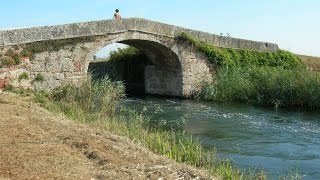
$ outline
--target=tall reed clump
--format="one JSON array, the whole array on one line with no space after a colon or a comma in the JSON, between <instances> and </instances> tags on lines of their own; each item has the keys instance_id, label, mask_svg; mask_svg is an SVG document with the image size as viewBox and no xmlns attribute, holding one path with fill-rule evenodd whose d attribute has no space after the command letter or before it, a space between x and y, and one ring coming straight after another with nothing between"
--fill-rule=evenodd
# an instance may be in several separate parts
<instances>
[{"instance_id":1,"label":"tall reed clump","mask_svg":"<svg viewBox=\"0 0 320 180\"><path fill-rule=\"evenodd\" d=\"M259 67L237 67L239 68L225 69L220 69L217 74L217 78L215 82L208 83L204 84L201 92L196 95L197 98L206 100L225 101L236 101L254 104L275 106L275 108L282 107L304 107L310 109L320 109L320 75L316 73L313 73L307 70L286 70L281 68Z\"/></svg>"},{"instance_id":2,"label":"tall reed clump","mask_svg":"<svg viewBox=\"0 0 320 180\"><path fill-rule=\"evenodd\" d=\"M70 84L63 85L54 89L49 95L49 99L52 103L50 105L66 114L67 116L82 122L92 121L99 116L112 117L115 115L116 108L118 100L125 95L124 90L124 85L119 81L112 81L107 77L97 80L92 81L90 77L88 79L78 86Z\"/></svg>"},{"instance_id":3,"label":"tall reed clump","mask_svg":"<svg viewBox=\"0 0 320 180\"><path fill-rule=\"evenodd\" d=\"M246 50L222 48L216 47L200 41L190 36L189 34L183 33L180 37L189 43L205 54L209 60L218 66L214 82L204 83L201 90L195 94L195 98L206 100L223 101L236 101L240 102L278 107L302 107L310 109L320 109L320 76L318 73L309 71L302 62L299 57L289 52L280 50L275 52L258 52Z\"/></svg>"}]
</instances>

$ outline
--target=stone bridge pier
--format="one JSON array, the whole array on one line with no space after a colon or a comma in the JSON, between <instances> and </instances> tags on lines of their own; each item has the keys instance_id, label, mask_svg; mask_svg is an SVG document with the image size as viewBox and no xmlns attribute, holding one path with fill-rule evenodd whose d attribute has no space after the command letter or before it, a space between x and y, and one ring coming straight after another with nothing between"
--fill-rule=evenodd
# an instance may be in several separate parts
<instances>
[{"instance_id":1,"label":"stone bridge pier","mask_svg":"<svg viewBox=\"0 0 320 180\"><path fill-rule=\"evenodd\" d=\"M0 31L0 89L9 85L27 88L50 90L64 83L77 83L87 77L88 73L88 67L97 51L110 44L115 43L122 43L135 47L145 54L149 63L144 66L144 82L145 92L149 94L177 96L182 97L188 97L194 92L203 81L211 81L214 75L214 67L209 63L204 55L177 38L181 32L187 32L203 41L210 43L216 46L234 48L242 48L263 51L275 51L279 47L275 44L238 39L227 37L223 37L203 32L196 31L147 20L135 18L119 20L109 20L78 23L55 26L48 26L23 29Z\"/></svg>"}]
</instances>

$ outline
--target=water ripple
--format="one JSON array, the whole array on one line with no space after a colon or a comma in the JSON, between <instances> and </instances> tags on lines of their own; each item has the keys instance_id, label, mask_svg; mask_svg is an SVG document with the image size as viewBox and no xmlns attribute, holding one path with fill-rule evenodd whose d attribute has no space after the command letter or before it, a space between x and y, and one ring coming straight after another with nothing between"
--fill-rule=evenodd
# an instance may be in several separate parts
<instances>
[{"instance_id":1,"label":"water ripple","mask_svg":"<svg viewBox=\"0 0 320 180\"><path fill-rule=\"evenodd\" d=\"M252 167L261 167L273 174L280 174L286 171L290 167L295 166L298 162L301 168L302 174L306 174L304 179L315 179L315 177L320 177L320 171L317 170L320 165L320 113L295 112L285 111L277 111L273 109L259 108L251 106L235 104L223 104L205 103L187 100L169 99L160 99L152 98L147 100L129 99L124 100L124 104L135 109L142 109L146 106L152 118L174 119L185 118L187 121L186 131L195 135L200 138L205 146L218 148L219 156L226 158L235 159L235 165L241 168Z\"/></svg>"}]
</instances>

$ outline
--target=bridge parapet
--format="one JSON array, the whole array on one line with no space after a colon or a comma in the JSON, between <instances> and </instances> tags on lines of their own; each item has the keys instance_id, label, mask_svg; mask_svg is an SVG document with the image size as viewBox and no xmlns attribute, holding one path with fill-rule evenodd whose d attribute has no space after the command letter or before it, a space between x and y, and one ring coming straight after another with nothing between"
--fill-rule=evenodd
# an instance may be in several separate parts
<instances>
[{"instance_id":1,"label":"bridge parapet","mask_svg":"<svg viewBox=\"0 0 320 180\"><path fill-rule=\"evenodd\" d=\"M54 40L72 38L116 34L126 32L136 32L156 35L174 38L182 32L186 32L203 41L219 47L245 49L249 49L259 51L274 51L278 50L278 46L279 45L267 42L260 42L235 38L217 35L199 31L184 28L162 23L139 18L127 18L129 19L115 20L106 20L76 23L60 25L28 28L0 31L0 46L16 45L36 42L39 41Z\"/></svg>"}]
</instances>

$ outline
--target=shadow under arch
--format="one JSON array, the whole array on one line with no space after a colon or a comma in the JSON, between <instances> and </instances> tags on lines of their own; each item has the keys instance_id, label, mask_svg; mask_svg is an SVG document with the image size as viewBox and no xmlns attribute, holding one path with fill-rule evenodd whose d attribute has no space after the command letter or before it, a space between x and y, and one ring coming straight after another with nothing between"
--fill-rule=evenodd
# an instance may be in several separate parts
<instances>
[{"instance_id":1,"label":"shadow under arch","mask_svg":"<svg viewBox=\"0 0 320 180\"><path fill-rule=\"evenodd\" d=\"M183 87L182 68L180 60L177 54L172 50L164 45L154 41L137 39L129 39L125 40L118 41L115 43L120 43L128 45L137 49L145 56L145 59L141 59L141 61L130 64L123 63L123 67L118 76L112 79L119 80L123 80L130 92L135 92L140 95L141 94L148 94L166 96L170 96L183 97ZM89 65L89 70L95 74L99 72L100 76L103 75L110 75L110 63L106 62L95 62L91 61ZM140 81L134 78L131 78L131 76L135 76L139 73L142 80Z\"/></svg>"}]
</instances>

